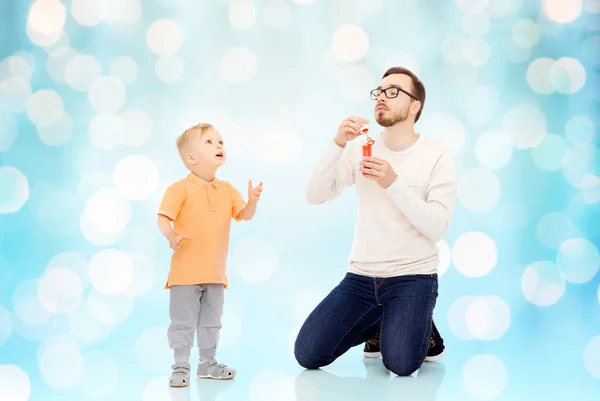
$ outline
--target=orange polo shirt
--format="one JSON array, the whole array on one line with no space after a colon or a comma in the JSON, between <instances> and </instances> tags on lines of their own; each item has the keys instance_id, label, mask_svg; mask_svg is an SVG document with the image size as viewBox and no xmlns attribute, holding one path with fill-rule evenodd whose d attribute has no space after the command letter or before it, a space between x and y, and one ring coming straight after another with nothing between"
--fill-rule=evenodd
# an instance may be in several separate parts
<instances>
[{"instance_id":1,"label":"orange polo shirt","mask_svg":"<svg viewBox=\"0 0 600 401\"><path fill-rule=\"evenodd\" d=\"M239 221L238 215L246 204L239 192L228 182L215 179L208 182L191 173L185 178L168 187L163 197L158 213L172 220L175 233L190 236L192 240L183 240L179 251L173 252L169 274L165 288L175 285L222 284L227 288L226 261L228 252L231 220Z\"/></svg>"}]
</instances>

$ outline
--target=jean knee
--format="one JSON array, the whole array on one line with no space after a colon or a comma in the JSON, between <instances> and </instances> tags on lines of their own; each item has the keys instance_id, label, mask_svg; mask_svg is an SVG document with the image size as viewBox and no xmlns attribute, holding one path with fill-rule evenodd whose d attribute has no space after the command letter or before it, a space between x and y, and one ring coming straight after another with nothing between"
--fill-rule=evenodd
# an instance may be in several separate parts
<instances>
[{"instance_id":1,"label":"jean knee","mask_svg":"<svg viewBox=\"0 0 600 401\"><path fill-rule=\"evenodd\" d=\"M415 359L407 358L387 358L383 355L383 363L386 368L395 374L399 376L410 376L420 368L422 363L421 363Z\"/></svg>"},{"instance_id":2,"label":"jean knee","mask_svg":"<svg viewBox=\"0 0 600 401\"><path fill-rule=\"evenodd\" d=\"M314 355L313 350L303 342L297 339L295 343L294 349L294 353L296 360L300 366L306 369L317 369L321 367Z\"/></svg>"}]
</instances>

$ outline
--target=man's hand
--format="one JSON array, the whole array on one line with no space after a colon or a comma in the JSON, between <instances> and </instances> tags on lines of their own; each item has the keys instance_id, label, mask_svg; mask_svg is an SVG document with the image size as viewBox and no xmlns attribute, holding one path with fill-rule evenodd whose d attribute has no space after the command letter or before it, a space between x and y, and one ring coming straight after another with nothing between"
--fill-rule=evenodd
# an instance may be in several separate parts
<instances>
[{"instance_id":1,"label":"man's hand","mask_svg":"<svg viewBox=\"0 0 600 401\"><path fill-rule=\"evenodd\" d=\"M363 125L368 124L368 120L358 117L354 117L352 116L342 121L334 138L334 142L339 146L343 148L347 142L352 140L356 138L362 134L361 129Z\"/></svg>"},{"instance_id":2,"label":"man's hand","mask_svg":"<svg viewBox=\"0 0 600 401\"><path fill-rule=\"evenodd\" d=\"M177 251L181 249L181 242L184 240L191 240L191 238L185 235L181 235L174 232L168 237L168 238L170 246L174 251Z\"/></svg>"},{"instance_id":3,"label":"man's hand","mask_svg":"<svg viewBox=\"0 0 600 401\"><path fill-rule=\"evenodd\" d=\"M248 196L249 202L256 203L257 203L259 199L262 192L262 182L256 187L252 187L252 180L248 180Z\"/></svg>"},{"instance_id":4,"label":"man's hand","mask_svg":"<svg viewBox=\"0 0 600 401\"><path fill-rule=\"evenodd\" d=\"M389 163L385 160L373 157L364 157L360 164L361 165L360 170L366 178L376 181L382 188L386 189L397 179L397 175Z\"/></svg>"}]
</instances>

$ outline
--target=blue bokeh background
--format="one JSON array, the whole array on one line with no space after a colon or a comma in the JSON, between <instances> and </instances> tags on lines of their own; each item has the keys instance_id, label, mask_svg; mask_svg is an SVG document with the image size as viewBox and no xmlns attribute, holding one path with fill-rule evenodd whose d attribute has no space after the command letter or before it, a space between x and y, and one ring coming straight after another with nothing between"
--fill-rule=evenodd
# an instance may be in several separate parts
<instances>
[{"instance_id":1,"label":"blue bokeh background","mask_svg":"<svg viewBox=\"0 0 600 401\"><path fill-rule=\"evenodd\" d=\"M596 0L458 0L449 2L372 0L37 0L3 0L0 4L0 276L0 400L330 400L334 399L489 400L596 400L600 391L600 159L598 155L600 115L600 3ZM312 206L304 201L304 186L310 170L330 142L340 121L350 114L373 120L369 93L386 69L397 64L413 69L426 84L427 99L417 131L442 142L455 153L459 171L459 191L451 229L440 244L440 293L434 316L446 343L446 357L441 363L427 364L413 378L393 378L378 361L364 363L359 346L322 371L305 373L293 360L292 345L299 327L310 311L344 275L353 235L356 204L352 188L330 205ZM168 293L163 290L171 251L156 227L156 210L166 186L187 174L178 157L174 140L184 129L199 122L212 122L223 135L230 158L219 173L245 194L248 179L264 182L264 192L254 221L234 224L230 246L229 279L219 360L239 370L234 382L193 382L191 388L170 390L167 383L172 357L166 341Z\"/></svg>"}]
</instances>

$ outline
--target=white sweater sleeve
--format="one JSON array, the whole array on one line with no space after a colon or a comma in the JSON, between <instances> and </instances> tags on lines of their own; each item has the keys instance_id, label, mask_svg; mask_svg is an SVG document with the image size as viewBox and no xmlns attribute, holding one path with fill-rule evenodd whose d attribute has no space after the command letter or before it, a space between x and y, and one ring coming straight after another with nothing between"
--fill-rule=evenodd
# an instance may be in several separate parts
<instances>
[{"instance_id":1,"label":"white sweater sleeve","mask_svg":"<svg viewBox=\"0 0 600 401\"><path fill-rule=\"evenodd\" d=\"M444 152L433 169L427 190L425 201L411 191L399 178L388 187L385 191L393 203L418 231L433 242L437 242L443 238L447 231L450 223L452 211L454 207L456 196L456 168L452 155Z\"/></svg>"},{"instance_id":2,"label":"white sweater sleeve","mask_svg":"<svg viewBox=\"0 0 600 401\"><path fill-rule=\"evenodd\" d=\"M340 196L345 188L355 184L354 170L352 166L350 154L351 147L348 143L344 149L340 147L332 141L324 155L314 167L306 185L306 199L309 204L321 204L332 200Z\"/></svg>"}]
</instances>

